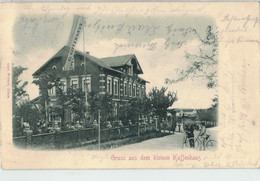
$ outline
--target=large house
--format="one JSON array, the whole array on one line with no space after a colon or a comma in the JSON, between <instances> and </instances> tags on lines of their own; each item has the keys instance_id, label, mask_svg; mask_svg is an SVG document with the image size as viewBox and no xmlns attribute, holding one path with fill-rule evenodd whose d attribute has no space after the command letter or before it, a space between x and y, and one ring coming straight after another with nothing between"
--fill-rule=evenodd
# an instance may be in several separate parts
<instances>
[{"instance_id":1,"label":"large house","mask_svg":"<svg viewBox=\"0 0 260 181\"><path fill-rule=\"evenodd\" d=\"M195 109L175 109L176 113L176 116L179 117L184 117L195 118L197 114L197 110Z\"/></svg>"},{"instance_id":2,"label":"large house","mask_svg":"<svg viewBox=\"0 0 260 181\"><path fill-rule=\"evenodd\" d=\"M61 78L60 80L63 84L62 89L65 93L70 87L81 89L84 93L87 88L87 93L92 91L97 92L100 94L108 94L112 95L114 104L116 109L120 104L127 102L132 98L141 98L145 95L146 89L146 85L147 81L138 76L139 74L143 74L142 69L135 55L133 54L113 57L101 58L97 58L91 55L87 52L83 52L76 50L74 55L73 70L66 70L64 67L70 48L71 47L65 46L61 49L52 57L36 71L33 75L34 78L38 78L40 75L51 72L55 72L56 75ZM55 104L56 98L56 91L54 87L48 91L50 98L51 103Z\"/></svg>"}]
</instances>

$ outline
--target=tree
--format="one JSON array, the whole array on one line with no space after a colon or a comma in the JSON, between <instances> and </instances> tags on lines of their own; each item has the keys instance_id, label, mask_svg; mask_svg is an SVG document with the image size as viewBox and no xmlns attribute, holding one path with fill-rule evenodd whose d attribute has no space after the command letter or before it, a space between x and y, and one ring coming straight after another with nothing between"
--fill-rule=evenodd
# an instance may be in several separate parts
<instances>
[{"instance_id":1,"label":"tree","mask_svg":"<svg viewBox=\"0 0 260 181\"><path fill-rule=\"evenodd\" d=\"M23 82L20 79L20 77L25 70L27 70L27 68L21 66L17 66L13 65L12 68L12 101L13 119L13 136L21 136L22 134L22 128L21 123L22 117L20 107L21 109L21 105L23 105L25 101L28 101L28 95L25 90L25 86L26 87L28 83L27 81Z\"/></svg>"},{"instance_id":2,"label":"tree","mask_svg":"<svg viewBox=\"0 0 260 181\"><path fill-rule=\"evenodd\" d=\"M199 47L199 50L197 54L191 54L187 52L185 52L185 57L188 62L188 64L186 68L182 69L177 69L175 70L177 74L177 79L172 80L168 78L165 80L166 84L170 84L185 80L185 79L189 78L193 79L194 78L199 78L197 77L203 78L207 80L207 87L210 88L215 88L217 85L217 76L218 54L218 40L217 33L213 33L212 26L208 26L206 30L206 34L205 38L202 38L196 30L192 30L197 37L201 43Z\"/></svg>"},{"instance_id":3,"label":"tree","mask_svg":"<svg viewBox=\"0 0 260 181\"><path fill-rule=\"evenodd\" d=\"M160 119L168 117L167 116L167 110L171 105L172 107L173 103L177 101L177 93L175 92L171 92L165 93L167 92L167 88L163 87L160 90L155 87L148 93L148 98L151 105L151 108L154 115L159 116Z\"/></svg>"},{"instance_id":4,"label":"tree","mask_svg":"<svg viewBox=\"0 0 260 181\"><path fill-rule=\"evenodd\" d=\"M101 124L102 124L109 119L112 119L112 114L114 105L113 104L112 99L112 95L110 95L106 94L102 95L96 92L93 91L88 94L88 97L89 111L93 118L97 120L98 118L98 110L100 110L100 112L102 120Z\"/></svg>"},{"instance_id":5,"label":"tree","mask_svg":"<svg viewBox=\"0 0 260 181\"><path fill-rule=\"evenodd\" d=\"M75 116L75 120L73 121L82 121L85 119L86 107L84 96L86 94L80 89L70 87L65 93L63 90L62 90L60 85L56 85L56 89L57 101L56 107L54 110L56 113L61 119L61 128L65 130L66 124L70 124L71 123L65 122L65 112L67 108L69 108Z\"/></svg>"},{"instance_id":6,"label":"tree","mask_svg":"<svg viewBox=\"0 0 260 181\"><path fill-rule=\"evenodd\" d=\"M86 106L85 102L86 102L84 98L85 94L81 89L76 89L70 88L67 93L67 99L69 100L69 104L73 113L75 114L75 121L83 121L83 119L85 119Z\"/></svg>"},{"instance_id":7,"label":"tree","mask_svg":"<svg viewBox=\"0 0 260 181\"><path fill-rule=\"evenodd\" d=\"M50 102L49 97L48 90L53 88L54 87L55 87L57 100L56 99L56 104L52 109L52 113L56 115L61 118L61 129L64 130L67 124L72 124L66 121L65 115L66 109L71 110L72 112L75 116L73 121L83 121L85 118L86 109L85 98L85 93L80 89L72 87L70 87L65 91L63 91L61 87L65 85L59 80L61 79L58 75L53 72L49 73L40 75L37 79L33 81L33 83L39 86L41 97L40 96L40 101L42 109L42 113L43 115L47 115L49 110L49 104ZM46 117L46 123L48 119L48 116L44 116Z\"/></svg>"},{"instance_id":8,"label":"tree","mask_svg":"<svg viewBox=\"0 0 260 181\"><path fill-rule=\"evenodd\" d=\"M13 108L14 114L17 109L24 99L28 97L28 95L25 90L25 88L28 84L28 82L27 81L23 82L20 79L20 77L25 70L27 70L27 68L20 66L14 66L13 64L12 71L12 87L13 95L12 93Z\"/></svg>"},{"instance_id":9,"label":"tree","mask_svg":"<svg viewBox=\"0 0 260 181\"><path fill-rule=\"evenodd\" d=\"M33 132L33 134L37 133L38 127L37 122L38 124L38 120L42 119L41 118L38 110L32 103L28 101L29 102L24 102L20 107L19 111L22 118L23 118L24 122L28 122L30 126L30 128Z\"/></svg>"},{"instance_id":10,"label":"tree","mask_svg":"<svg viewBox=\"0 0 260 181\"><path fill-rule=\"evenodd\" d=\"M60 77L58 77L55 73L51 72L49 73L40 75L38 78L33 81L33 83L39 86L40 94L41 95L40 97L41 111L42 117L46 117L45 118L46 123L48 119L48 114L49 100L50 102L49 97L48 90L53 88L54 87L58 88L59 87L63 84L60 81Z\"/></svg>"},{"instance_id":11,"label":"tree","mask_svg":"<svg viewBox=\"0 0 260 181\"><path fill-rule=\"evenodd\" d=\"M198 111L198 116L201 121L205 121L206 123L209 127L210 126L214 126L213 125L207 124L207 123L214 123L212 124L217 125L218 119L218 98L216 97L212 99L213 103L210 108L203 110Z\"/></svg>"},{"instance_id":12,"label":"tree","mask_svg":"<svg viewBox=\"0 0 260 181\"><path fill-rule=\"evenodd\" d=\"M147 98L149 97L144 96L144 97L140 99L141 98L136 98L130 99L129 104L127 111L127 118L131 120L134 124L142 115L148 116L151 112L151 101Z\"/></svg>"}]
</instances>

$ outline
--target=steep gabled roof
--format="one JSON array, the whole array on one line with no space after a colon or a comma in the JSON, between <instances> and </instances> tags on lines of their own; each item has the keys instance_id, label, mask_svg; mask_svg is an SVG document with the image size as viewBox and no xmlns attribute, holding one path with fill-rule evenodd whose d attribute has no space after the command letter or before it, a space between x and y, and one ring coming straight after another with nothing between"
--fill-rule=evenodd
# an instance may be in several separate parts
<instances>
[{"instance_id":1,"label":"steep gabled roof","mask_svg":"<svg viewBox=\"0 0 260 181\"><path fill-rule=\"evenodd\" d=\"M136 56L132 54L128 54L130 55L124 55L120 56L110 57L101 58L101 60L107 64L112 67L117 67L122 66L128 63L129 61L130 60Z\"/></svg>"},{"instance_id":2,"label":"steep gabled roof","mask_svg":"<svg viewBox=\"0 0 260 181\"><path fill-rule=\"evenodd\" d=\"M87 58L91 61L98 65L99 66L100 66L109 70L114 71L119 73L124 74L124 73L118 70L112 68L107 64L98 58L95 57L83 52L77 50L76 49L75 54L79 54L86 57Z\"/></svg>"},{"instance_id":3,"label":"steep gabled roof","mask_svg":"<svg viewBox=\"0 0 260 181\"><path fill-rule=\"evenodd\" d=\"M65 46L62 48L53 56L46 62L36 71L31 75L35 76L40 73L40 71L46 67L51 61L53 61L54 58L61 57L64 55L66 55L64 54L70 50L66 50L70 48L66 46Z\"/></svg>"},{"instance_id":4,"label":"steep gabled roof","mask_svg":"<svg viewBox=\"0 0 260 181\"><path fill-rule=\"evenodd\" d=\"M139 68L140 73L144 73L143 72L139 63L135 55L133 54L128 54L130 55L125 55L112 57L108 57L100 58L102 61L111 67L120 67L126 65L131 65L131 61L133 58L136 62L138 70Z\"/></svg>"},{"instance_id":5,"label":"steep gabled roof","mask_svg":"<svg viewBox=\"0 0 260 181\"><path fill-rule=\"evenodd\" d=\"M61 57L62 59L63 60L67 58L69 50L69 47L67 46L65 46L62 48L53 56L44 64L34 73L33 72L33 76L35 76L39 74L48 64L56 58ZM108 65L99 59L86 53L76 50L75 49L75 54L78 54L83 56L90 60L90 61L103 68L119 73L123 74L123 72L116 70L112 68Z\"/></svg>"}]
</instances>

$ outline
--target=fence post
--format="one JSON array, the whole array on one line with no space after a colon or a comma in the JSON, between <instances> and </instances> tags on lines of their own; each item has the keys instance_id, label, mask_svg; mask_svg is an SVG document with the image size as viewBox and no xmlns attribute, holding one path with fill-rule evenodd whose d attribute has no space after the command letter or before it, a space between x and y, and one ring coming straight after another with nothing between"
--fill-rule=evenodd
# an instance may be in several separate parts
<instances>
[{"instance_id":1,"label":"fence post","mask_svg":"<svg viewBox=\"0 0 260 181\"><path fill-rule=\"evenodd\" d=\"M79 132L80 130L78 128L77 133L77 141L76 145L78 148L78 145L80 145Z\"/></svg>"},{"instance_id":2,"label":"fence post","mask_svg":"<svg viewBox=\"0 0 260 181\"><path fill-rule=\"evenodd\" d=\"M140 134L140 128L139 123L138 121L137 128L137 136L141 135Z\"/></svg>"},{"instance_id":3,"label":"fence post","mask_svg":"<svg viewBox=\"0 0 260 181\"><path fill-rule=\"evenodd\" d=\"M60 140L58 139L59 135L58 136L59 132L56 131L55 134L55 146L56 148L60 148L61 146Z\"/></svg>"},{"instance_id":4,"label":"fence post","mask_svg":"<svg viewBox=\"0 0 260 181\"><path fill-rule=\"evenodd\" d=\"M27 127L24 131L24 132L26 136L26 148L30 148L32 143L32 137L33 131L28 128Z\"/></svg>"},{"instance_id":5,"label":"fence post","mask_svg":"<svg viewBox=\"0 0 260 181\"><path fill-rule=\"evenodd\" d=\"M98 150L100 150L100 138L101 136L100 133L101 135L100 131L101 133L100 126L100 109L98 109Z\"/></svg>"},{"instance_id":6,"label":"fence post","mask_svg":"<svg viewBox=\"0 0 260 181\"><path fill-rule=\"evenodd\" d=\"M155 118L155 122L156 132L158 129L158 123L157 118Z\"/></svg>"},{"instance_id":7,"label":"fence post","mask_svg":"<svg viewBox=\"0 0 260 181\"><path fill-rule=\"evenodd\" d=\"M108 134L107 138L108 136L108 141L112 140L111 139L111 128L108 128Z\"/></svg>"}]
</instances>

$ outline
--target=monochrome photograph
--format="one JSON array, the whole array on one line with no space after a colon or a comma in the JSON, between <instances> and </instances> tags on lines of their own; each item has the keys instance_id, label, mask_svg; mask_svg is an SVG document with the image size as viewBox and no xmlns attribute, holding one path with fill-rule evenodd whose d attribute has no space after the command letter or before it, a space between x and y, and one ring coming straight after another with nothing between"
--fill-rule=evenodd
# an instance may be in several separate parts
<instances>
[{"instance_id":1,"label":"monochrome photograph","mask_svg":"<svg viewBox=\"0 0 260 181\"><path fill-rule=\"evenodd\" d=\"M80 159L75 168L109 168L132 168L181 168L254 167L259 164L260 158L257 151L260 134L255 132L259 127L257 108L259 104L257 94L259 79L258 74L259 40L256 35L259 31L259 10L249 11L254 9L253 3L237 3L230 9L223 3L190 3L62 3L25 3L23 4L6 4L2 14L9 14L9 18L0 24L6 30L1 41L6 42L1 44L4 60L2 70L4 86L2 110L3 124L3 152L10 168L23 160L22 155L27 154L35 155L31 159L37 159L45 155L38 166L45 169L49 160L59 160L66 156L66 163L52 164L56 168L70 168L70 163ZM17 157L18 163L12 163L11 153ZM23 162L28 164L24 168L35 168L27 162ZM94 164L84 165L83 160ZM248 5L249 9L243 8Z\"/></svg>"},{"instance_id":2,"label":"monochrome photograph","mask_svg":"<svg viewBox=\"0 0 260 181\"><path fill-rule=\"evenodd\" d=\"M13 82L13 141L16 146L45 149L53 149L82 147L80 149L112 149L118 147L125 149L184 149L217 150L216 132L218 108L217 85L218 45L217 28L213 19L206 17L166 17L160 24L159 19L138 18L134 16L120 17L98 17L79 15L64 15L52 16L48 14L34 16L22 15L18 16L14 25L14 32L15 48L13 52L17 60L12 64Z\"/></svg>"}]
</instances>

